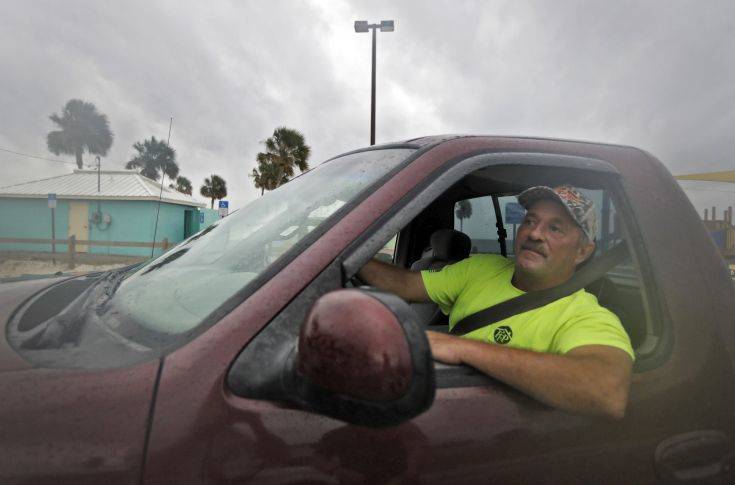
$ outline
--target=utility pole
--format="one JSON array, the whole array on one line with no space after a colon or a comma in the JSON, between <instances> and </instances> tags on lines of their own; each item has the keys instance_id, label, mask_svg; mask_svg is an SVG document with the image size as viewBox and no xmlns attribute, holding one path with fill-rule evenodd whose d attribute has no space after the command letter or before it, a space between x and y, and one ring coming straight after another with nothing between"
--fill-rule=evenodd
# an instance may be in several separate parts
<instances>
[{"instance_id":1,"label":"utility pole","mask_svg":"<svg viewBox=\"0 0 735 485\"><path fill-rule=\"evenodd\" d=\"M100 179L101 175L101 160L100 156L96 156L97 169L98 175L97 179L98 185L97 189L98 195L101 191L100 187L101 185Z\"/></svg>"}]
</instances>

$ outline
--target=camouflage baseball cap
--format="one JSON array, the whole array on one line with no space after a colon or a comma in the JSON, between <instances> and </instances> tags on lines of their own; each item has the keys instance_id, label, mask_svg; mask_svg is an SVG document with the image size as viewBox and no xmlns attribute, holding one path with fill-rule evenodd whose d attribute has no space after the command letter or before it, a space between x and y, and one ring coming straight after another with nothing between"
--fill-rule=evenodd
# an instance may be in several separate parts
<instances>
[{"instance_id":1,"label":"camouflage baseball cap","mask_svg":"<svg viewBox=\"0 0 735 485\"><path fill-rule=\"evenodd\" d=\"M546 186L536 186L527 189L517 196L519 203L527 209L533 202L543 199L549 199L558 201L564 206L571 217L580 227L590 241L594 241L597 231L597 220L594 203L577 189L568 185L557 186L553 188Z\"/></svg>"}]
</instances>

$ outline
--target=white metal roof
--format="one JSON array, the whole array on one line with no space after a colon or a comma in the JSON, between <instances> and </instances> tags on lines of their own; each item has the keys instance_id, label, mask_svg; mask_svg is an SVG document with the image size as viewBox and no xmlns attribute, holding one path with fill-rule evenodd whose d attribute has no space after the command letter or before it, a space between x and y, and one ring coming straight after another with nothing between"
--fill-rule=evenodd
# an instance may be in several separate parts
<instances>
[{"instance_id":1,"label":"white metal roof","mask_svg":"<svg viewBox=\"0 0 735 485\"><path fill-rule=\"evenodd\" d=\"M98 193L98 170L81 170L75 169L73 173L4 187L0 187L0 197L39 198L47 198L52 192L59 199L149 200L158 200L161 189L161 184L146 177L133 170L102 171L99 175L100 189ZM200 207L206 207L206 203L200 201L190 196L164 186L162 194L162 201L168 203Z\"/></svg>"}]
</instances>

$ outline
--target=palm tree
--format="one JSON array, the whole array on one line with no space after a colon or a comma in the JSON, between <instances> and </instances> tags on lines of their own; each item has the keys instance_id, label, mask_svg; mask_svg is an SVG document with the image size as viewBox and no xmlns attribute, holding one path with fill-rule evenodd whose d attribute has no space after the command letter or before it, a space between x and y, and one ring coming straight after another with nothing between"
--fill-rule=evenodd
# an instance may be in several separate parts
<instances>
[{"instance_id":1,"label":"palm tree","mask_svg":"<svg viewBox=\"0 0 735 485\"><path fill-rule=\"evenodd\" d=\"M139 153L126 164L126 169L140 169L141 175L156 181L164 175L169 177L172 180L176 179L179 172L179 168L175 160L175 150L171 148L168 144L152 136L149 140L145 140L142 142L136 142L132 147Z\"/></svg>"},{"instance_id":2,"label":"palm tree","mask_svg":"<svg viewBox=\"0 0 735 485\"><path fill-rule=\"evenodd\" d=\"M47 134L47 146L50 152L56 155L64 154L75 155L78 168L81 169L83 165L83 160L82 156L85 150L89 153L105 157L113 142L113 134L110 129L106 115L99 113L94 104L77 99L70 99L62 110L61 115L51 114L49 119L61 128L60 130L52 131Z\"/></svg>"},{"instance_id":3,"label":"palm tree","mask_svg":"<svg viewBox=\"0 0 735 485\"><path fill-rule=\"evenodd\" d=\"M180 192L188 195L192 195L192 186L191 181L187 178L183 176L177 176L176 179L175 184L173 183L169 184L169 187Z\"/></svg>"},{"instance_id":4,"label":"palm tree","mask_svg":"<svg viewBox=\"0 0 735 485\"><path fill-rule=\"evenodd\" d=\"M227 196L226 181L217 175L213 175L209 178L205 178L204 183L200 189L200 194L203 196L211 199L210 208L213 208L214 199L218 199L220 200Z\"/></svg>"},{"instance_id":5,"label":"palm tree","mask_svg":"<svg viewBox=\"0 0 735 485\"><path fill-rule=\"evenodd\" d=\"M455 213L460 222L460 233L463 229L463 220L472 217L472 206L470 200L462 200L457 203L456 209Z\"/></svg>"},{"instance_id":6,"label":"palm tree","mask_svg":"<svg viewBox=\"0 0 735 485\"><path fill-rule=\"evenodd\" d=\"M261 194L262 196L265 190L272 190L285 183L288 181L288 177L282 174L280 183L275 183L279 173L278 166L268 162L264 153L257 154L258 168L253 170L250 175L254 180L255 187L261 189Z\"/></svg>"},{"instance_id":7,"label":"palm tree","mask_svg":"<svg viewBox=\"0 0 735 485\"><path fill-rule=\"evenodd\" d=\"M278 127L274 131L272 136L263 142L266 150L257 154L256 159L258 166L250 175L253 179L256 187L261 189L261 195L266 190L272 190L285 183L294 175L295 167L302 171L308 170L308 159L310 155L310 147L306 145L303 134L296 130L285 127Z\"/></svg>"}]
</instances>

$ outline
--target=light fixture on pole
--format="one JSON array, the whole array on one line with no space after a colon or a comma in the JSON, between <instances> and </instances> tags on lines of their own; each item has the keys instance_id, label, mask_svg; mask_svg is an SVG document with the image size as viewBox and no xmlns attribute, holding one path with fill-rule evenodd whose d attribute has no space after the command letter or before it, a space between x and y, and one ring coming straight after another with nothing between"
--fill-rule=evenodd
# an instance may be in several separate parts
<instances>
[{"instance_id":1,"label":"light fixture on pole","mask_svg":"<svg viewBox=\"0 0 735 485\"><path fill-rule=\"evenodd\" d=\"M377 24L369 24L368 21L355 21L354 26L355 32L360 33L365 33L372 29L372 78L371 101L371 126L370 145L375 145L375 107L376 103L375 99L376 93L376 30L380 29L381 32L390 32L394 31L394 20L384 20Z\"/></svg>"}]
</instances>

